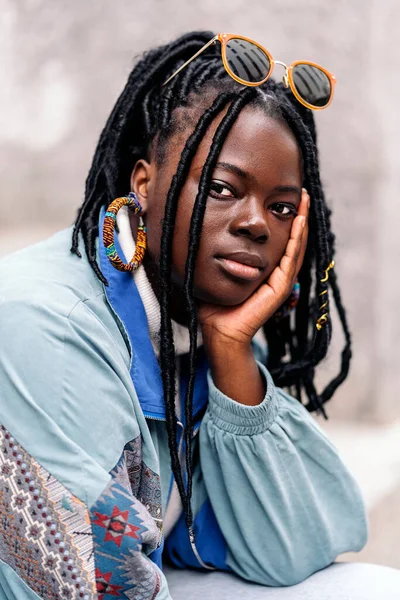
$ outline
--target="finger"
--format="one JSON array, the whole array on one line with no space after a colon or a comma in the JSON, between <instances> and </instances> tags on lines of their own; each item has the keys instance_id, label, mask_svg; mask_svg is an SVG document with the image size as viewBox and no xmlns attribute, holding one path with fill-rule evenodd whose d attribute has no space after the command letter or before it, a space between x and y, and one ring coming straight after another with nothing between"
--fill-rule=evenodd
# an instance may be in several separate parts
<instances>
[{"instance_id":1,"label":"finger","mask_svg":"<svg viewBox=\"0 0 400 600\"><path fill-rule=\"evenodd\" d=\"M285 252L280 262L279 267L280 269L287 278L293 278L295 274L297 264L302 248L302 242L307 221L305 215L298 215L293 222L289 240L286 247Z\"/></svg>"},{"instance_id":2,"label":"finger","mask_svg":"<svg viewBox=\"0 0 400 600\"><path fill-rule=\"evenodd\" d=\"M308 230L308 221L309 199L307 192L303 189L301 201L298 210L298 214L293 222L289 240L284 254L277 268L271 275L268 282L274 289L277 294L287 295L291 290L301 266L307 244Z\"/></svg>"},{"instance_id":3,"label":"finger","mask_svg":"<svg viewBox=\"0 0 400 600\"><path fill-rule=\"evenodd\" d=\"M305 189L303 187L302 198L302 202L300 208L302 212L306 217L306 224L302 235L301 246L299 255L296 266L296 278L303 263L308 241L309 221L310 197Z\"/></svg>"},{"instance_id":4,"label":"finger","mask_svg":"<svg viewBox=\"0 0 400 600\"><path fill-rule=\"evenodd\" d=\"M306 217L307 219L309 214L310 197L306 189L302 188L301 200L297 211L297 215L301 215Z\"/></svg>"}]
</instances>

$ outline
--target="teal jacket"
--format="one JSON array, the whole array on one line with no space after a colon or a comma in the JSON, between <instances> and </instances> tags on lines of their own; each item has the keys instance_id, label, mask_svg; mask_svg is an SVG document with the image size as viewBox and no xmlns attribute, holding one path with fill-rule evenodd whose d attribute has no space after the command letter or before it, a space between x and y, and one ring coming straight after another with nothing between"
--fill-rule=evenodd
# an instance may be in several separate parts
<instances>
[{"instance_id":1,"label":"teal jacket","mask_svg":"<svg viewBox=\"0 0 400 600\"><path fill-rule=\"evenodd\" d=\"M183 516L163 544L162 521L171 488L171 475L159 365L150 342L145 312L132 276L113 269L100 249L100 266L111 284L106 289L94 274L85 256L81 259L70 253L71 230L65 230L44 242L0 260L0 600L69 599L171 599L162 569L162 558L182 568L202 568L191 549ZM366 542L366 516L359 490L334 448L304 407L275 385L262 362L261 349L255 346L259 367L266 381L266 395L262 403L253 407L241 405L220 392L213 383L203 351L199 352L194 403L195 419L193 501L197 550L204 563L268 586L294 585L333 562L340 553L360 550ZM185 393L185 355L181 365L181 394Z\"/></svg>"}]
</instances>

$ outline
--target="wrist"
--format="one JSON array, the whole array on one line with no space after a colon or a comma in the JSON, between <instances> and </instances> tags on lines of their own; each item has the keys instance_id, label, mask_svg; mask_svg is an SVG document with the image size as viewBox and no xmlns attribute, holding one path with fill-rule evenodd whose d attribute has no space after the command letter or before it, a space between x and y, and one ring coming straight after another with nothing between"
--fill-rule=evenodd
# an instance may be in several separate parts
<instances>
[{"instance_id":1,"label":"wrist","mask_svg":"<svg viewBox=\"0 0 400 600\"><path fill-rule=\"evenodd\" d=\"M217 338L219 339L214 339L212 343L208 343L204 341L205 348L211 368L216 364L225 364L227 368L232 363L236 363L249 360L254 358L251 344L244 343L233 340L228 340L225 338Z\"/></svg>"},{"instance_id":2,"label":"wrist","mask_svg":"<svg viewBox=\"0 0 400 600\"><path fill-rule=\"evenodd\" d=\"M247 355L252 351L251 340L241 341L222 335L216 334L209 336L203 334L203 343L208 354L222 354L235 356L238 352L239 355Z\"/></svg>"},{"instance_id":3,"label":"wrist","mask_svg":"<svg viewBox=\"0 0 400 600\"><path fill-rule=\"evenodd\" d=\"M233 343L229 343L225 342L215 343L212 348L208 347L207 352L212 378L217 388L224 394L238 403L253 406L257 405L262 402L265 395L265 383L261 375L252 349L251 344Z\"/></svg>"}]
</instances>

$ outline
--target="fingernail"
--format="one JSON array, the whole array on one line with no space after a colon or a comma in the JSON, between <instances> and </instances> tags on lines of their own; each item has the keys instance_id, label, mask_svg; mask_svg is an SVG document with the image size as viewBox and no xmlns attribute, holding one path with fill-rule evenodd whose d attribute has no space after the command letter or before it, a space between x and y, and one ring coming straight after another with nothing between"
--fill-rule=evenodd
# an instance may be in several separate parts
<instances>
[{"instance_id":1,"label":"fingernail","mask_svg":"<svg viewBox=\"0 0 400 600\"><path fill-rule=\"evenodd\" d=\"M306 188L302 188L302 191L308 196L307 207L310 208L310 197Z\"/></svg>"}]
</instances>

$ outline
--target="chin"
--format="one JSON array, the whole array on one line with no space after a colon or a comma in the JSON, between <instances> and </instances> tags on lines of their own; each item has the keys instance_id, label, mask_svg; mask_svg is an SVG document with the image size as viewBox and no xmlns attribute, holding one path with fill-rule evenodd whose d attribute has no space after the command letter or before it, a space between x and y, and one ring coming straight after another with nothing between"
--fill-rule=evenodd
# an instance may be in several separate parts
<instances>
[{"instance_id":1,"label":"chin","mask_svg":"<svg viewBox=\"0 0 400 600\"><path fill-rule=\"evenodd\" d=\"M201 302L209 303L217 305L230 307L239 305L246 301L254 292L259 286L252 286L251 289L247 286L236 285L235 283L229 282L229 285L220 285L216 284L213 288L205 287L195 288L195 298Z\"/></svg>"}]
</instances>

